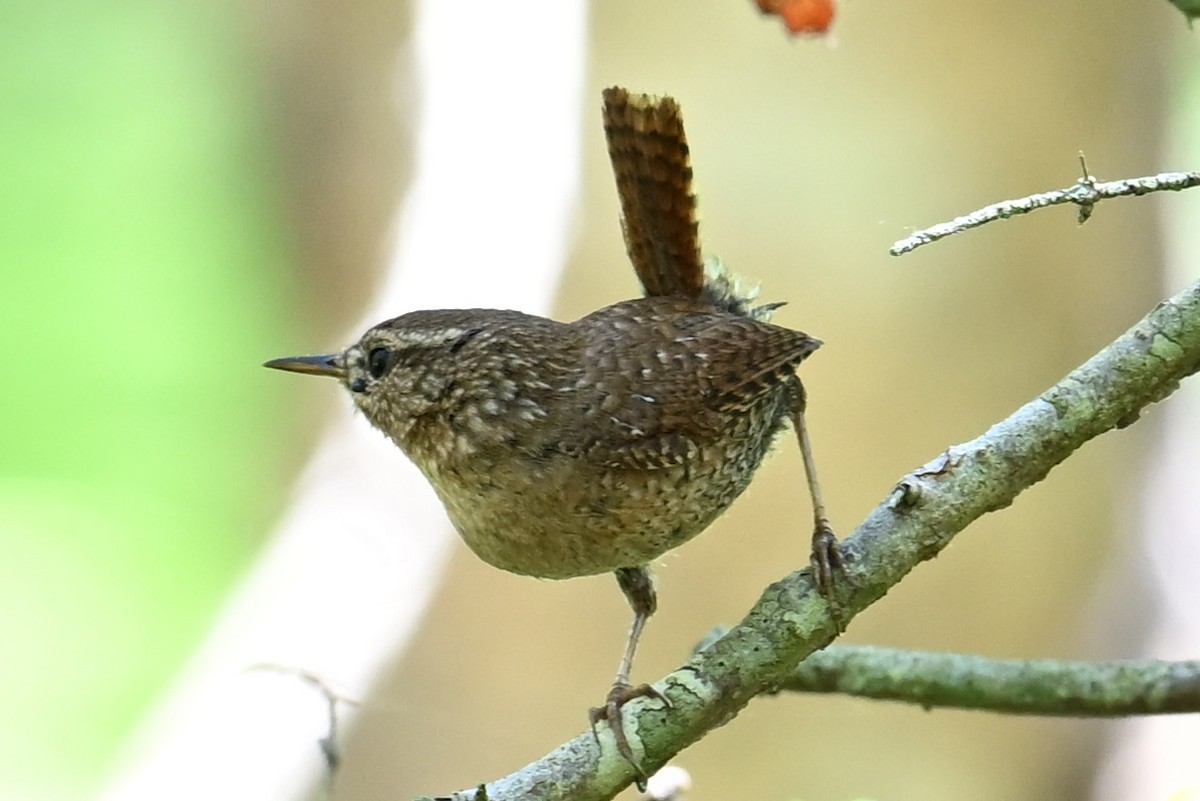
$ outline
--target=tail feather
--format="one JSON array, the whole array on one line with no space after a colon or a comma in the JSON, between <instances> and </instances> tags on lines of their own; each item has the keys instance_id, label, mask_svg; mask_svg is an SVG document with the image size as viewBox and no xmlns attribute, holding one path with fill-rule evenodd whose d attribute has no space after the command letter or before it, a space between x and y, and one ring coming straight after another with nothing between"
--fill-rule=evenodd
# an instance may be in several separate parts
<instances>
[{"instance_id":1,"label":"tail feather","mask_svg":"<svg viewBox=\"0 0 1200 801\"><path fill-rule=\"evenodd\" d=\"M604 127L622 210L622 226L628 253L646 295L700 298L704 284L704 267L700 252L692 169L679 104L672 98L632 94L620 86L604 90Z\"/></svg>"}]
</instances>

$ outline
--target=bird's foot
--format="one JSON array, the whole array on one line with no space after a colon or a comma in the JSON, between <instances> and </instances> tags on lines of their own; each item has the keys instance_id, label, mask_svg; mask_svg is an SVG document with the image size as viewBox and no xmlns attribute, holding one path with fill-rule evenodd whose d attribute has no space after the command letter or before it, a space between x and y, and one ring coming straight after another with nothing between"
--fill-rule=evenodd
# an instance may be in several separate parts
<instances>
[{"instance_id":1,"label":"bird's foot","mask_svg":"<svg viewBox=\"0 0 1200 801\"><path fill-rule=\"evenodd\" d=\"M599 742L596 726L601 721L605 721L613 734L618 753L634 768L637 787L641 791L645 790L647 777L632 749L624 730L622 716L622 706L635 698L644 697L653 698L661 701L669 708L670 702L659 690L648 684L633 686L619 680L612 687L606 697L604 706L589 709L589 719L593 734Z\"/></svg>"},{"instance_id":2,"label":"bird's foot","mask_svg":"<svg viewBox=\"0 0 1200 801\"><path fill-rule=\"evenodd\" d=\"M845 630L841 607L834 597L835 584L840 580L853 587L854 581L847 571L845 562L837 538L827 520L819 520L815 527L812 539L812 549L810 561L817 590L826 601L839 634Z\"/></svg>"}]
</instances>

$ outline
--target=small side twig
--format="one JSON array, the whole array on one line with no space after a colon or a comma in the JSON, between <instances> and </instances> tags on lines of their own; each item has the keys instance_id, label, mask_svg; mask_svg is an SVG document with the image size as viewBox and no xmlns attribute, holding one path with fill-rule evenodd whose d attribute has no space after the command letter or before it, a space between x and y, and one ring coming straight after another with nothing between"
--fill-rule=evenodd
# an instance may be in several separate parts
<instances>
[{"instance_id":1,"label":"small side twig","mask_svg":"<svg viewBox=\"0 0 1200 801\"><path fill-rule=\"evenodd\" d=\"M1015 199L1000 201L949 221L916 232L894 243L889 251L892 256L903 255L919 247L949 236L996 220L1005 219L1049 206L1072 203L1079 207L1078 221L1081 225L1089 218L1096 204L1105 199L1127 196L1138 196L1159 191L1179 191L1200 185L1200 172L1173 172L1137 178L1098 182L1089 174L1082 154L1079 155L1083 176L1072 186Z\"/></svg>"},{"instance_id":2,"label":"small side twig","mask_svg":"<svg viewBox=\"0 0 1200 801\"><path fill-rule=\"evenodd\" d=\"M836 645L810 655L779 688L785 690L814 693L838 693L880 700L892 700L932 707L986 710L1010 714L1083 717L1109 717L1149 714L1200 712L1200 661L1171 662L1152 660L1085 662L1051 660L1000 660L965 654L920 652L888 648Z\"/></svg>"},{"instance_id":3,"label":"small side twig","mask_svg":"<svg viewBox=\"0 0 1200 801\"><path fill-rule=\"evenodd\" d=\"M317 741L325 761L327 783L331 784L341 760L341 751L338 742L338 704L356 706L360 703L334 687L331 683L309 670L273 663L260 663L247 667L246 671L269 671L296 677L318 690L326 701L328 720L327 734Z\"/></svg>"}]
</instances>

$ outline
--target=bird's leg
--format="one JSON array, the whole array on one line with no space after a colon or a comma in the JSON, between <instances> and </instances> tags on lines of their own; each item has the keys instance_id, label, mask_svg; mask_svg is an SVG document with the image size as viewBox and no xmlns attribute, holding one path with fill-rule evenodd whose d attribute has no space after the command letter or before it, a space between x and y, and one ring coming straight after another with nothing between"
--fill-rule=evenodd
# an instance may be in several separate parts
<instances>
[{"instance_id":1,"label":"bird's leg","mask_svg":"<svg viewBox=\"0 0 1200 801\"><path fill-rule=\"evenodd\" d=\"M649 571L644 567L621 568L614 572L618 583L634 612L634 616L626 646L614 683L606 698L604 705L590 710L589 715L594 735L596 723L604 719L613 733L618 752L633 766L637 774L638 788L644 790L646 776L635 756L624 732L621 709L626 702L639 697L653 697L669 704L666 698L654 687L644 684L635 687L630 685L629 676L638 641L646 621L656 611L657 599Z\"/></svg>"},{"instance_id":2,"label":"bird's leg","mask_svg":"<svg viewBox=\"0 0 1200 801\"><path fill-rule=\"evenodd\" d=\"M840 548L827 516L820 488L804 413L806 408L806 392L797 378L791 414L803 460L814 517L814 525L810 560L817 589L826 600L837 625L841 630L840 608L835 602L833 596L835 577L839 574L849 580Z\"/></svg>"}]
</instances>

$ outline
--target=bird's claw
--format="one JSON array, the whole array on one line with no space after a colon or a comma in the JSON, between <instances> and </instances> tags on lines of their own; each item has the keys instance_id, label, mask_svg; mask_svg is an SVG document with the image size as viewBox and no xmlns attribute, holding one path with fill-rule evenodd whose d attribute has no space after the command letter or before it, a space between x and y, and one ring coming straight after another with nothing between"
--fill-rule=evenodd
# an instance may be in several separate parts
<instances>
[{"instance_id":1,"label":"bird's claw","mask_svg":"<svg viewBox=\"0 0 1200 801\"><path fill-rule=\"evenodd\" d=\"M845 630L841 607L834 597L835 585L839 579L854 587L854 581L846 569L846 564L837 538L828 522L823 520L817 523L813 533L810 562L812 567L814 581L819 594L826 600L839 634Z\"/></svg>"},{"instance_id":2,"label":"bird's claw","mask_svg":"<svg viewBox=\"0 0 1200 801\"><path fill-rule=\"evenodd\" d=\"M623 727L622 707L631 700L642 697L652 698L661 701L669 708L671 704L664 694L656 688L648 684L632 686L624 682L616 682L606 697L604 706L589 709L589 719L594 737L599 745L599 737L595 727L601 721L606 721L613 736L619 754L634 768L637 787L641 791L645 790L647 777L631 747Z\"/></svg>"}]
</instances>

